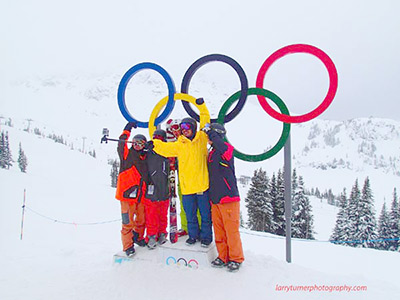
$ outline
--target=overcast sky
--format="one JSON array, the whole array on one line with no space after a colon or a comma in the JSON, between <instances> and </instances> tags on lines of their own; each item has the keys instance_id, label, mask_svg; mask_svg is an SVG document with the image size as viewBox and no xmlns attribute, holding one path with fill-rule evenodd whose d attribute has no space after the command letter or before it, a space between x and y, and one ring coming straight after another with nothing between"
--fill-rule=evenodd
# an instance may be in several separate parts
<instances>
[{"instance_id":1,"label":"overcast sky","mask_svg":"<svg viewBox=\"0 0 400 300\"><path fill-rule=\"evenodd\" d=\"M53 0L0 0L0 27L1 41L0 52L0 79L3 83L11 79L35 75L64 74L80 72L114 72L121 75L132 66L143 61L151 61L161 65L171 74L178 88L186 69L199 57L213 53L221 53L232 57L241 64L247 75L250 87L254 87L258 70L267 57L275 51L287 45L301 43L314 45L329 55L336 65L339 77L339 88L334 102L321 117L327 119L343 120L358 117L380 117L400 120L399 108L400 58L400 1L345 0L325 1L213 0L190 1L158 0L149 1ZM280 96L292 112L305 113L317 106L323 99L328 88L328 76L322 64L311 55L292 54L276 62L264 81L264 86Z\"/></svg>"}]
</instances>

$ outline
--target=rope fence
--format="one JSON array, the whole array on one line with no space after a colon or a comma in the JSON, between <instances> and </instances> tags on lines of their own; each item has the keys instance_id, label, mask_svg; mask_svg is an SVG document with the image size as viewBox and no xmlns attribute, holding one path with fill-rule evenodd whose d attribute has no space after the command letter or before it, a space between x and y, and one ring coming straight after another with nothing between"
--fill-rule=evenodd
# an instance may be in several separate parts
<instances>
[{"instance_id":1,"label":"rope fence","mask_svg":"<svg viewBox=\"0 0 400 300\"><path fill-rule=\"evenodd\" d=\"M399 241L400 238L383 239L361 240L353 240L349 241L339 240L335 241L331 240L320 240L304 239L296 238L296 241L304 242L319 243L330 243L337 244L346 243L353 244L357 243L361 244L366 243L376 243L388 241ZM112 223L121 221L121 218L107 221L95 222L83 223L79 223L67 221L63 221L52 218L38 212L27 206L21 207L41 217L54 222L57 223L77 226L78 225L88 226L93 225L98 225ZM239 229L240 233L243 234L261 237L263 238L276 239L285 240L285 236L268 236L260 232L259 234L255 232L248 232L247 230Z\"/></svg>"}]
</instances>

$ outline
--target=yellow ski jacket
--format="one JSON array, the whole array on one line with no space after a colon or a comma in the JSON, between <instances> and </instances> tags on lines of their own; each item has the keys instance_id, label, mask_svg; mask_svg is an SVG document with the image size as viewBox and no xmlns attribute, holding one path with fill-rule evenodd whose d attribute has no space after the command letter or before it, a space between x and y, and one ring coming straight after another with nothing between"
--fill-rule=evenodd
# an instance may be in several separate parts
<instances>
[{"instance_id":1,"label":"yellow ski jacket","mask_svg":"<svg viewBox=\"0 0 400 300\"><path fill-rule=\"evenodd\" d=\"M182 194L186 195L204 192L209 189L209 178L207 162L208 152L207 148L208 138L207 134L201 131L205 124L210 122L210 116L207 110L207 114L200 114L200 130L198 130L193 140L191 140L182 135L174 142L163 142L157 139L153 140L155 152L165 157L178 157L179 179Z\"/></svg>"}]
</instances>

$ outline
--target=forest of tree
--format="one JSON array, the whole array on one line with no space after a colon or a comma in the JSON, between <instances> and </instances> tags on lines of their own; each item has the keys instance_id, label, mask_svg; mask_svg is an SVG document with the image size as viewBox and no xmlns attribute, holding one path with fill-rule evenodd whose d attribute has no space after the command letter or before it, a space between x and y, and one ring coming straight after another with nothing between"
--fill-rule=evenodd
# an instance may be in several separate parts
<instances>
[{"instance_id":1,"label":"forest of tree","mask_svg":"<svg viewBox=\"0 0 400 300\"><path fill-rule=\"evenodd\" d=\"M398 199L396 189L393 192L393 199L391 205L390 211L387 210L386 203L383 203L378 222L376 221L373 195L370 186L369 178L367 177L364 182L362 190L360 190L358 180L356 180L348 197L345 188L340 196L340 202L339 211L337 215L336 223L331 236L331 242L342 245L356 247L373 248L383 250L399 251L399 227L400 215Z\"/></svg>"},{"instance_id":2,"label":"forest of tree","mask_svg":"<svg viewBox=\"0 0 400 300\"><path fill-rule=\"evenodd\" d=\"M251 180L250 188L245 199L248 215L248 219L247 226L252 230L267 232L283 236L286 232L284 201L284 174L279 170L277 174L274 173L270 179L267 175L265 171L261 168L254 171L254 174ZM314 234L312 208L308 197L305 193L303 177L297 175L295 168L292 175L292 225L291 236L295 238L314 239Z\"/></svg>"}]
</instances>

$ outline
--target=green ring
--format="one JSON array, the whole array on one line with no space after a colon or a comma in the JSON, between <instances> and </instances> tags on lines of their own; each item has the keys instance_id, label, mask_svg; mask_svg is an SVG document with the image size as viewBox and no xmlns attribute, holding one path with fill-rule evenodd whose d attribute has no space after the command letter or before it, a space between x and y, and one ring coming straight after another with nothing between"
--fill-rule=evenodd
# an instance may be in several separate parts
<instances>
[{"instance_id":1,"label":"green ring","mask_svg":"<svg viewBox=\"0 0 400 300\"><path fill-rule=\"evenodd\" d=\"M256 162L265 160L272 157L280 151L284 145L289 135L290 131L290 123L283 123L283 128L282 133L280 138L274 147L267 151L261 154L251 155L243 153L239 151L234 148L233 154L237 158L245 161ZM277 95L270 91L265 89L257 88L251 88L247 90L247 95L261 95L268 98L274 102L278 107L282 114L289 115L288 109L284 103ZM223 124L224 119L227 112L234 102L238 100L242 91L239 91L234 94L228 98L221 108L219 112L217 122ZM227 138L225 136L225 141L229 142Z\"/></svg>"}]
</instances>

